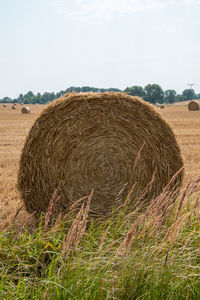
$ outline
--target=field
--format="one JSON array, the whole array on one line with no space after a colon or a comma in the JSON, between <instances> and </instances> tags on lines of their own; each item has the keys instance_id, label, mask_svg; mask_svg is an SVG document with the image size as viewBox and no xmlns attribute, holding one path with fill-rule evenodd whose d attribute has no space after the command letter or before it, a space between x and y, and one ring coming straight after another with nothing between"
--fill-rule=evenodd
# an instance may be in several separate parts
<instances>
[{"instance_id":1,"label":"field","mask_svg":"<svg viewBox=\"0 0 200 300\"><path fill-rule=\"evenodd\" d=\"M34 105L30 106L31 110L31 115L21 114L21 108L19 105L16 110L11 110L11 104L4 108L0 105L0 230L7 228L12 221L16 211L21 205L20 199L16 187L17 174L21 150L27 134L34 121L45 106L43 105ZM171 106L164 109L156 108L157 110L171 126L176 134L177 140L180 146L185 166L185 184L189 179L193 179L199 175L200 175L200 112L189 112L186 103L183 104L186 106ZM15 222L22 222L27 216L26 212L21 211L18 220Z\"/></svg>"},{"instance_id":2,"label":"field","mask_svg":"<svg viewBox=\"0 0 200 300\"><path fill-rule=\"evenodd\" d=\"M8 104L8 105L5 109L1 104L0 109L0 230L8 227L16 210L20 206L19 196L16 187L17 173L21 150L23 146L24 141L28 132L34 121L37 117L44 107L44 105L35 105L31 107L32 112L31 115L21 114L21 108L19 105L15 111L11 109L12 106Z\"/></svg>"},{"instance_id":3,"label":"field","mask_svg":"<svg viewBox=\"0 0 200 300\"><path fill-rule=\"evenodd\" d=\"M19 161L23 144L31 126L44 107L40 105L31 105L31 114L22 115L20 105L13 111L10 104L6 108L0 107L0 232L0 286L0 299L99 299L146 299L150 300L165 299L173 300L180 299L200 299L200 263L199 248L200 244L199 201L198 181L193 182L200 174L200 111L194 112L188 112L186 102L183 106L177 105L169 106L164 109L155 108L170 125L174 131L181 149L185 167L185 177L181 197L175 202L165 194L160 196L153 205L149 205L144 213L138 213L137 206L130 215L122 210L102 224L95 224L91 222L89 228L84 227L83 220L87 215L86 210L82 212L81 218L73 212L69 214L67 219L46 230L44 223L41 218L39 227L32 232L26 231L24 226L30 218L23 208L16 186Z\"/></svg>"}]
</instances>

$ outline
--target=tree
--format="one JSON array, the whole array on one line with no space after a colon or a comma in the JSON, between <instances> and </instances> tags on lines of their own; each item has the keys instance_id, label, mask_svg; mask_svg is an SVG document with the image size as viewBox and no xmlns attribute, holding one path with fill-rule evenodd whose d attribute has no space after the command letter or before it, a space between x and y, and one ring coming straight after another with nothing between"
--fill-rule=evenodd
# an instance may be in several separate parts
<instances>
[{"instance_id":1,"label":"tree","mask_svg":"<svg viewBox=\"0 0 200 300\"><path fill-rule=\"evenodd\" d=\"M66 93L67 93L67 91L61 90L61 91L56 93L55 98L59 98Z\"/></svg>"},{"instance_id":2,"label":"tree","mask_svg":"<svg viewBox=\"0 0 200 300\"><path fill-rule=\"evenodd\" d=\"M25 104L32 104L33 102L34 95L32 91L30 91L24 95L23 100Z\"/></svg>"},{"instance_id":3,"label":"tree","mask_svg":"<svg viewBox=\"0 0 200 300\"><path fill-rule=\"evenodd\" d=\"M110 92L121 92L121 90L117 88L108 88L107 91ZM99 90L99 89L98 88L98 90Z\"/></svg>"},{"instance_id":4,"label":"tree","mask_svg":"<svg viewBox=\"0 0 200 300\"><path fill-rule=\"evenodd\" d=\"M32 91L30 91L24 96L33 97L34 95Z\"/></svg>"},{"instance_id":5,"label":"tree","mask_svg":"<svg viewBox=\"0 0 200 300\"><path fill-rule=\"evenodd\" d=\"M0 99L0 103L7 103L12 102L12 99L8 97L4 97L3 99Z\"/></svg>"},{"instance_id":6,"label":"tree","mask_svg":"<svg viewBox=\"0 0 200 300\"><path fill-rule=\"evenodd\" d=\"M164 97L164 92L161 87L157 84L148 84L144 89L146 94L145 96L145 100L152 103L163 103Z\"/></svg>"},{"instance_id":7,"label":"tree","mask_svg":"<svg viewBox=\"0 0 200 300\"><path fill-rule=\"evenodd\" d=\"M176 91L174 90L166 90L164 94L166 96L164 98L165 102L170 103L171 103L175 102L176 98Z\"/></svg>"},{"instance_id":8,"label":"tree","mask_svg":"<svg viewBox=\"0 0 200 300\"><path fill-rule=\"evenodd\" d=\"M192 89L185 89L182 94L184 96L185 100L189 100L194 99L196 95L195 94L194 90Z\"/></svg>"},{"instance_id":9,"label":"tree","mask_svg":"<svg viewBox=\"0 0 200 300\"><path fill-rule=\"evenodd\" d=\"M56 97L54 93L50 93L46 92L42 95L42 103L48 103L54 100Z\"/></svg>"},{"instance_id":10,"label":"tree","mask_svg":"<svg viewBox=\"0 0 200 300\"><path fill-rule=\"evenodd\" d=\"M138 96L144 98L146 94L143 88L144 87L138 86L131 86L133 87L128 87L123 91L133 96Z\"/></svg>"},{"instance_id":11,"label":"tree","mask_svg":"<svg viewBox=\"0 0 200 300\"><path fill-rule=\"evenodd\" d=\"M20 94L17 99L17 102L23 102L23 94Z\"/></svg>"},{"instance_id":12,"label":"tree","mask_svg":"<svg viewBox=\"0 0 200 300\"><path fill-rule=\"evenodd\" d=\"M40 95L39 91L35 97L36 104L37 103L42 104L43 103L43 99L41 93Z\"/></svg>"},{"instance_id":13,"label":"tree","mask_svg":"<svg viewBox=\"0 0 200 300\"><path fill-rule=\"evenodd\" d=\"M185 97L181 94L177 94L176 97L176 101L179 102L186 100L185 99Z\"/></svg>"},{"instance_id":14,"label":"tree","mask_svg":"<svg viewBox=\"0 0 200 300\"><path fill-rule=\"evenodd\" d=\"M82 93L83 92L87 92L91 91L91 88L89 86L85 86L81 88Z\"/></svg>"},{"instance_id":15,"label":"tree","mask_svg":"<svg viewBox=\"0 0 200 300\"><path fill-rule=\"evenodd\" d=\"M4 97L3 100L3 102L11 102L12 100L12 99L8 97Z\"/></svg>"}]
</instances>

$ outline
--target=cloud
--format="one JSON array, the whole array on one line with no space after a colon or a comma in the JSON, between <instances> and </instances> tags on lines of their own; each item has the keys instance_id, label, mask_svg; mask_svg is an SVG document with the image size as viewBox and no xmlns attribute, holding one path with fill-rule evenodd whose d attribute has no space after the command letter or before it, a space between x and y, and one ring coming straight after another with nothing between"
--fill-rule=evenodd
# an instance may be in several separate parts
<instances>
[{"instance_id":1,"label":"cloud","mask_svg":"<svg viewBox=\"0 0 200 300\"><path fill-rule=\"evenodd\" d=\"M164 0L70 0L54 0L55 7L57 12L73 18L110 18L114 16L121 16L130 15L139 12L149 10L164 8L166 5Z\"/></svg>"},{"instance_id":2,"label":"cloud","mask_svg":"<svg viewBox=\"0 0 200 300\"><path fill-rule=\"evenodd\" d=\"M184 0L184 4L188 5L193 4L200 5L200 0Z\"/></svg>"},{"instance_id":3,"label":"cloud","mask_svg":"<svg viewBox=\"0 0 200 300\"><path fill-rule=\"evenodd\" d=\"M164 24L162 25L158 26L160 27L156 27L156 31L161 32L172 34L174 33L181 32L182 30L181 26L169 24Z\"/></svg>"}]
</instances>

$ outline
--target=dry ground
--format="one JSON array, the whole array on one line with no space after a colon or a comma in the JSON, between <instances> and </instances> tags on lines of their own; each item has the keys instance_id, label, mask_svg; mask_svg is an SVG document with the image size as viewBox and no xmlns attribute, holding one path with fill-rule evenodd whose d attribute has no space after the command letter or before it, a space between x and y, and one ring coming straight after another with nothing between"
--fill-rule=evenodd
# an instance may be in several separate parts
<instances>
[{"instance_id":1,"label":"dry ground","mask_svg":"<svg viewBox=\"0 0 200 300\"><path fill-rule=\"evenodd\" d=\"M11 103L4 109L1 103L0 108L0 231L12 224L17 210L22 204L16 188L17 174L21 150L27 134L34 121L37 117L44 107L44 105L31 105L31 114L23 115L21 113L21 107L18 105L16 110L11 110ZM190 179L192 179L200 175L200 111L194 112L189 112L186 105L182 106L174 105L161 110L160 108L155 108L172 127L177 137L177 140L180 145L185 165L185 184ZM28 218L28 214L22 209L15 222L22 223Z\"/></svg>"}]
</instances>

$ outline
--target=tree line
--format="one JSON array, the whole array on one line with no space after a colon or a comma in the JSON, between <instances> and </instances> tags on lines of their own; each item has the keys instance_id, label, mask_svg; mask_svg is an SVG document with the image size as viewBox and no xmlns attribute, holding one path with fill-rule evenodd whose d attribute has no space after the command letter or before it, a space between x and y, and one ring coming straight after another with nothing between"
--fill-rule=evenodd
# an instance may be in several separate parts
<instances>
[{"instance_id":1,"label":"tree line","mask_svg":"<svg viewBox=\"0 0 200 300\"><path fill-rule=\"evenodd\" d=\"M115 88L107 88L109 89L91 87L87 86L81 87L70 87L65 90L60 90L62 91L56 93L52 92L46 92L42 94L38 93L35 95L31 90L25 94L20 94L17 98L13 98L5 97L2 99L0 99L0 103L15 103L34 104L38 103L39 104L44 104L49 103L54 100L60 97L66 93L73 92L115 92L124 92L130 95L134 96L138 96L144 99L144 100L153 104L160 103L158 104L166 103L171 104L171 103L200 98L200 94L195 94L195 91L192 89L185 89L181 94L177 94L176 90L170 89L164 91L158 84L149 84L144 87L138 86L134 86L128 87L122 90Z\"/></svg>"}]
</instances>

